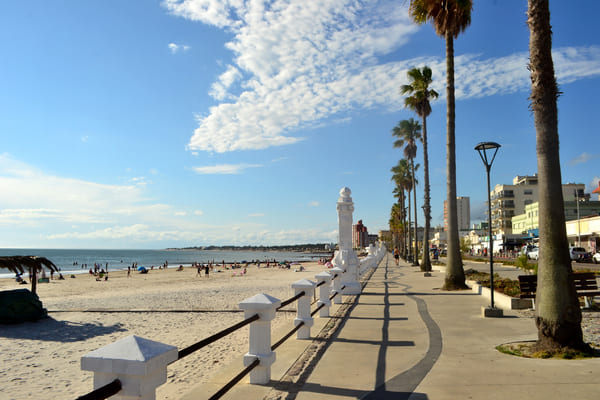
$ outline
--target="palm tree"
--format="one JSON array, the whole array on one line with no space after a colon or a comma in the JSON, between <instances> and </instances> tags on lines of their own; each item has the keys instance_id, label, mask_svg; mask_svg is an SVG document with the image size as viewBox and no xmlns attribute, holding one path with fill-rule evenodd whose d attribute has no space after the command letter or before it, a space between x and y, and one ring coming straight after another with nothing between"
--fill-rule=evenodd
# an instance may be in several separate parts
<instances>
[{"instance_id":1,"label":"palm tree","mask_svg":"<svg viewBox=\"0 0 600 400\"><path fill-rule=\"evenodd\" d=\"M400 89L401 94L410 94L405 99L405 107L414 111L422 120L422 124L423 128L422 133L423 153L424 175L424 208L425 224L423 240L423 261L421 267L421 271L431 271L431 265L429 255L429 235L431 216L429 175L428 154L427 127L427 118L431 113L430 100L438 98L438 93L428 87L432 82L432 72L429 67L425 66L421 70L415 67L407 72L410 82L408 85L402 85Z\"/></svg>"},{"instance_id":2,"label":"palm tree","mask_svg":"<svg viewBox=\"0 0 600 400\"><path fill-rule=\"evenodd\" d=\"M574 284L570 276L572 271L565 226L559 153L559 141L557 115L557 100L559 92L555 77L552 56L552 38L548 0L528 0L528 23L530 31L530 40L529 45L532 88L530 97L536 131L539 205L539 238L540 250L536 304L538 336L537 347L541 350L556 351L566 347L579 350L590 350L583 340L581 325L582 316Z\"/></svg>"},{"instance_id":3,"label":"palm tree","mask_svg":"<svg viewBox=\"0 0 600 400\"><path fill-rule=\"evenodd\" d=\"M413 265L417 266L419 265L418 256L417 223L416 190L416 183L414 159L417 153L417 140L421 140L421 127L418 121L412 119L400 121L397 126L392 129L392 134L398 138L394 143L394 147L404 147L404 156L410 161L412 176L414 215L414 220L415 224L414 231L415 242L414 249Z\"/></svg>"},{"instance_id":4,"label":"palm tree","mask_svg":"<svg viewBox=\"0 0 600 400\"><path fill-rule=\"evenodd\" d=\"M455 138L454 52L453 40L470 25L473 0L410 0L409 12L414 21L420 24L431 21L438 35L444 37L446 42L447 112L447 195L448 217L448 249L445 282L442 289L448 290L467 289L460 251L457 214Z\"/></svg>"},{"instance_id":5,"label":"palm tree","mask_svg":"<svg viewBox=\"0 0 600 400\"><path fill-rule=\"evenodd\" d=\"M392 234L392 248L398 248L400 240L402 230L404 229L404 223L403 213L404 215L403 205L401 205L400 200L392 206L390 218L389 222L390 230Z\"/></svg>"},{"instance_id":6,"label":"palm tree","mask_svg":"<svg viewBox=\"0 0 600 400\"><path fill-rule=\"evenodd\" d=\"M31 277L31 292L36 294L37 282L36 275L46 267L51 271L58 272L58 268L49 260L47 258L34 256L4 256L0 258L0 267L5 268L16 274L23 274L27 269Z\"/></svg>"},{"instance_id":7,"label":"palm tree","mask_svg":"<svg viewBox=\"0 0 600 400\"><path fill-rule=\"evenodd\" d=\"M401 207L403 226L403 257L405 260L408 256L411 240L411 235L410 228L411 224L410 209L411 206L410 193L412 189L412 180L410 171L411 171L409 162L405 159L401 159L396 166L390 170L393 174L392 179L396 184L396 188L394 190L394 194L401 199ZM406 222L407 213L404 207L404 199L408 198L408 225ZM407 196L403 195L406 190Z\"/></svg>"}]
</instances>

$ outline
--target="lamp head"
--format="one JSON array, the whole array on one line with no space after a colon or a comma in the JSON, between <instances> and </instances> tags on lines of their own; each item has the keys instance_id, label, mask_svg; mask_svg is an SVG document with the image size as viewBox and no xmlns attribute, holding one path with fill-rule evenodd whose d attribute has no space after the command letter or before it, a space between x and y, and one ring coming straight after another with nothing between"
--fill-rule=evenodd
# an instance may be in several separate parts
<instances>
[{"instance_id":1,"label":"lamp head","mask_svg":"<svg viewBox=\"0 0 600 400\"><path fill-rule=\"evenodd\" d=\"M497 152L501 145L495 142L482 142L477 144L474 149L477 150L488 172L492 165L495 158ZM489 150L493 150L493 156L489 160L487 152Z\"/></svg>"},{"instance_id":2,"label":"lamp head","mask_svg":"<svg viewBox=\"0 0 600 400\"><path fill-rule=\"evenodd\" d=\"M496 149L501 147L501 145L495 142L481 142L475 146L475 150L479 151L484 150L492 149Z\"/></svg>"}]
</instances>

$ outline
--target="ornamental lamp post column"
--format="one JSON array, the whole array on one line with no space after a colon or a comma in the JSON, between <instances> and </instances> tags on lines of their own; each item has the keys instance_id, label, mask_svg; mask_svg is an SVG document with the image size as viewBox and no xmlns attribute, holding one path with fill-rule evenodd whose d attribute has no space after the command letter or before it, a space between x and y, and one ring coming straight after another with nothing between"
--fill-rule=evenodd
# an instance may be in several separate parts
<instances>
[{"instance_id":1,"label":"ornamental lamp post column","mask_svg":"<svg viewBox=\"0 0 600 400\"><path fill-rule=\"evenodd\" d=\"M490 175L490 171L498 150L502 146L495 142L482 142L477 144L474 149L477 150L486 168L487 180L488 208L488 230L490 269L490 283L491 303L490 307L482 308L482 315L485 317L503 317L503 309L495 308L494 301L494 290L493 255L493 247L491 213ZM491 153L493 152L490 159L488 152Z\"/></svg>"}]
</instances>

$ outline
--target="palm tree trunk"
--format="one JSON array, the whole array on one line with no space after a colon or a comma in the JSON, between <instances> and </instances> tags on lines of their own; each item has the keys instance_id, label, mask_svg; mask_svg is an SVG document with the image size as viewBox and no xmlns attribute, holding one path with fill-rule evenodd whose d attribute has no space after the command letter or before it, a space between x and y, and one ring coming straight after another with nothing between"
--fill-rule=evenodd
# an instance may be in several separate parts
<instances>
[{"instance_id":1,"label":"palm tree trunk","mask_svg":"<svg viewBox=\"0 0 600 400\"><path fill-rule=\"evenodd\" d=\"M29 270L29 274L31 281L31 292L34 294L36 294L37 288L37 272L34 268L30 268Z\"/></svg>"},{"instance_id":2,"label":"palm tree trunk","mask_svg":"<svg viewBox=\"0 0 600 400\"><path fill-rule=\"evenodd\" d=\"M405 199L404 190L402 190L402 210L401 208L402 216L402 255L403 259L406 259L407 255L407 249L406 244L407 240L406 221L406 216Z\"/></svg>"},{"instance_id":3,"label":"palm tree trunk","mask_svg":"<svg viewBox=\"0 0 600 400\"><path fill-rule=\"evenodd\" d=\"M416 189L415 169L414 166L414 160L415 159L411 158L412 182L413 188L414 220L415 224L414 229L414 253L412 265L417 267L419 264L418 239L418 235L417 212Z\"/></svg>"},{"instance_id":4,"label":"palm tree trunk","mask_svg":"<svg viewBox=\"0 0 600 400\"><path fill-rule=\"evenodd\" d=\"M528 23L530 30L530 66L532 86L531 97L531 105L534 115L536 134L538 174L540 251L536 302L538 337L537 347L541 350L558 350L564 347L579 349L588 349L583 340L581 325L581 312L575 288L570 276L572 272L565 227L564 210L559 152L559 141L557 121L557 99L559 94L553 67L550 19L548 0L528 0Z\"/></svg>"},{"instance_id":5,"label":"palm tree trunk","mask_svg":"<svg viewBox=\"0 0 600 400\"><path fill-rule=\"evenodd\" d=\"M423 117L423 150L424 156L423 160L424 168L424 215L425 219L423 239L423 261L421 267L421 271L431 271L431 266L429 254L429 233L431 216L430 201L429 171L428 162L428 155L427 132L426 117Z\"/></svg>"},{"instance_id":6,"label":"palm tree trunk","mask_svg":"<svg viewBox=\"0 0 600 400\"><path fill-rule=\"evenodd\" d=\"M456 173L455 148L455 106L454 83L453 36L448 29L445 36L446 44L447 84L447 208L448 230L447 234L448 246L446 271L445 282L443 288L445 290L451 290L466 289L465 278L460 251L457 216Z\"/></svg>"},{"instance_id":7,"label":"palm tree trunk","mask_svg":"<svg viewBox=\"0 0 600 400\"><path fill-rule=\"evenodd\" d=\"M411 204L410 193L410 189L407 196L408 200L408 244L407 248L408 250L407 255L409 259L412 252L411 248L412 244L411 222Z\"/></svg>"}]
</instances>

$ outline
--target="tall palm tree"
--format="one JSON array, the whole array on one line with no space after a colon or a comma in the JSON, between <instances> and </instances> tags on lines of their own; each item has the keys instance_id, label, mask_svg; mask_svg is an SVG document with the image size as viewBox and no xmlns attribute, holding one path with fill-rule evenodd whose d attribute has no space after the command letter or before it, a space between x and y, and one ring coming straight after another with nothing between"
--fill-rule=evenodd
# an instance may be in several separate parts
<instances>
[{"instance_id":1,"label":"tall palm tree","mask_svg":"<svg viewBox=\"0 0 600 400\"><path fill-rule=\"evenodd\" d=\"M396 184L395 194L399 192L399 195L402 199L401 203L402 205L403 231L403 258L407 258L410 252L411 234L410 230L411 224L411 219L410 212L411 206L410 193L412 189L412 181L410 163L405 159L401 159L396 166L390 170L393 174L392 179ZM404 207L404 199L408 198L408 225L406 221L407 214ZM407 196L403 195L406 190Z\"/></svg>"},{"instance_id":2,"label":"tall palm tree","mask_svg":"<svg viewBox=\"0 0 600 400\"><path fill-rule=\"evenodd\" d=\"M428 87L432 82L432 71L429 67L425 66L421 69L417 68L410 69L407 73L410 83L407 85L402 85L400 89L401 94L409 94L405 99L405 107L414 111L422 120L423 165L424 167L424 210L425 224L423 240L423 261L421 267L421 271L431 271L431 264L429 256L429 235L431 216L429 175L428 152L427 127L427 118L431 113L432 109L429 101L438 98L438 93Z\"/></svg>"},{"instance_id":3,"label":"tall palm tree","mask_svg":"<svg viewBox=\"0 0 600 400\"><path fill-rule=\"evenodd\" d=\"M403 208L399 198L399 201L392 206L390 218L389 222L390 230L392 234L392 248L399 248L400 239L403 228Z\"/></svg>"},{"instance_id":4,"label":"tall palm tree","mask_svg":"<svg viewBox=\"0 0 600 400\"><path fill-rule=\"evenodd\" d=\"M23 274L26 270L30 273L31 279L31 292L36 294L37 282L36 275L37 277L38 272L42 271L44 267L51 271L58 272L57 266L45 257L29 256L4 256L0 258L0 267L5 268L14 273Z\"/></svg>"},{"instance_id":5,"label":"tall palm tree","mask_svg":"<svg viewBox=\"0 0 600 400\"><path fill-rule=\"evenodd\" d=\"M393 227L392 231L394 235L393 239L393 248L403 248L403 246L400 246L400 242L404 243L405 241L404 235L405 223L405 217L404 206L405 202L404 197L404 190L397 186L393 192L394 196L398 198L398 202L393 204L391 212L391 219Z\"/></svg>"},{"instance_id":6,"label":"tall palm tree","mask_svg":"<svg viewBox=\"0 0 600 400\"><path fill-rule=\"evenodd\" d=\"M457 207L455 139L454 50L453 40L470 25L473 0L410 0L409 12L414 21L420 24L431 21L438 35L444 37L446 42L447 112L447 197L448 219L448 230L447 234L448 246L446 273L443 289L447 290L466 289L464 270L463 271L458 230Z\"/></svg>"},{"instance_id":7,"label":"tall palm tree","mask_svg":"<svg viewBox=\"0 0 600 400\"><path fill-rule=\"evenodd\" d=\"M570 277L572 270L565 227L564 206L561 185L561 174L559 154L559 141L557 115L557 100L559 92L555 77L552 56L552 36L548 0L528 0L528 23L530 31L529 51L532 88L530 97L536 132L536 139L538 174L539 212L539 238L540 250L536 304L536 323L538 330L538 340L537 345L540 350L556 351L566 347L579 350L590 350L583 340L581 322L582 316L574 284Z\"/></svg>"},{"instance_id":8,"label":"tall palm tree","mask_svg":"<svg viewBox=\"0 0 600 400\"><path fill-rule=\"evenodd\" d=\"M414 248L413 265L417 266L419 265L418 256L418 239L417 232L418 226L417 222L416 191L416 182L414 158L416 157L417 151L417 141L421 139L421 127L418 121L411 118L410 119L400 121L397 126L393 128L392 135L398 138L394 143L394 147L404 147L404 156L410 161L412 176L414 215L414 223L415 221L414 234L415 239Z\"/></svg>"}]
</instances>

